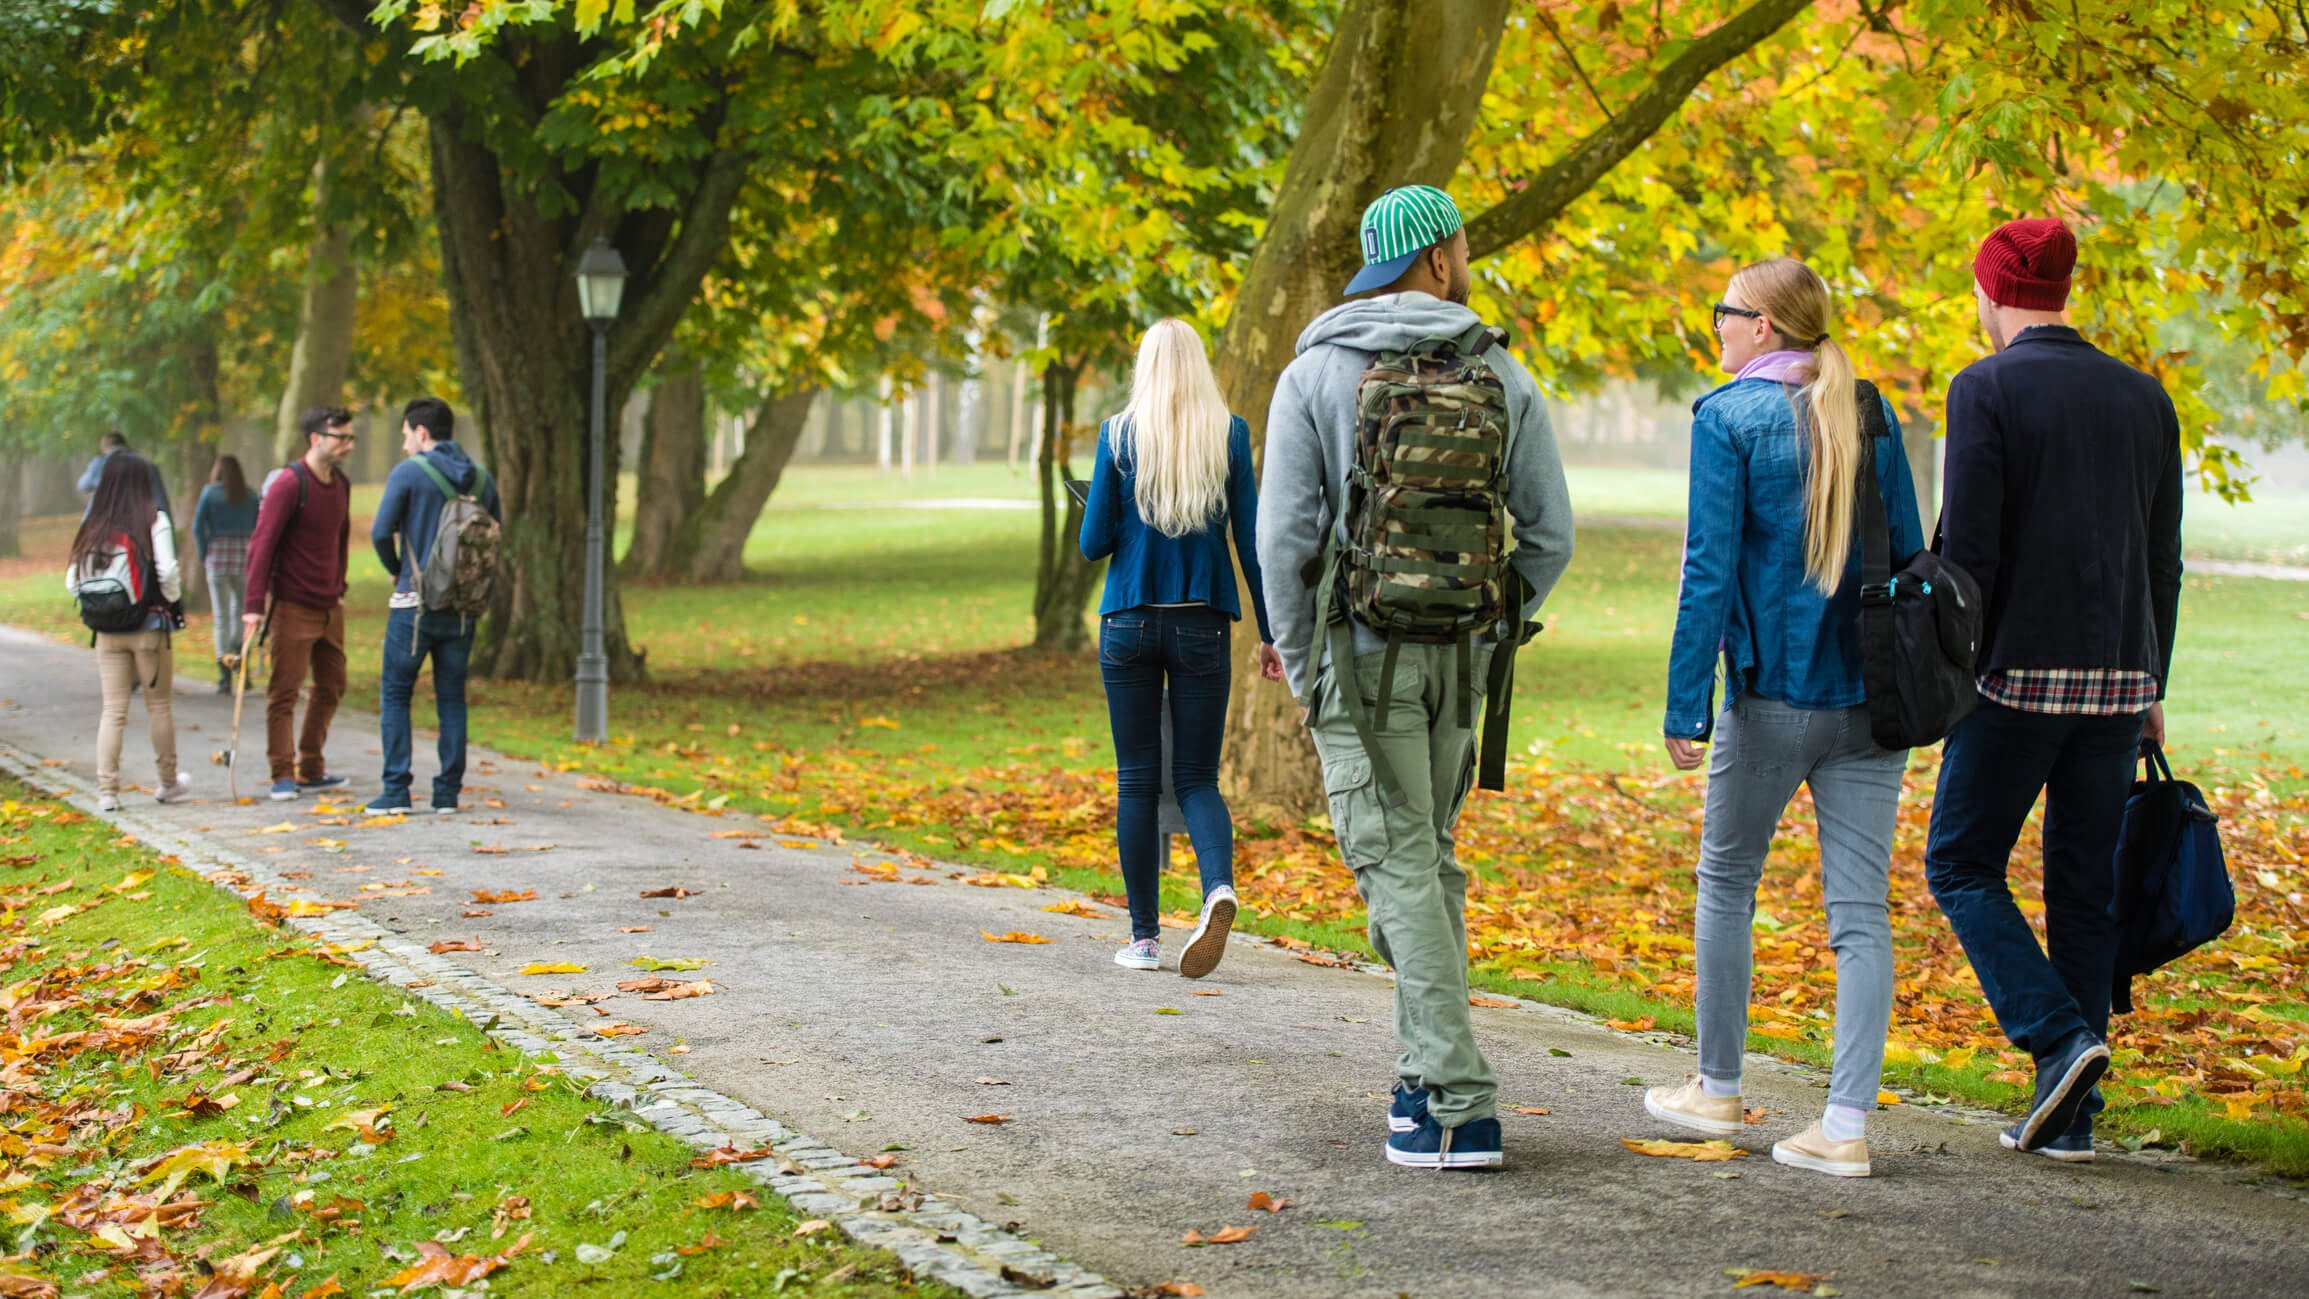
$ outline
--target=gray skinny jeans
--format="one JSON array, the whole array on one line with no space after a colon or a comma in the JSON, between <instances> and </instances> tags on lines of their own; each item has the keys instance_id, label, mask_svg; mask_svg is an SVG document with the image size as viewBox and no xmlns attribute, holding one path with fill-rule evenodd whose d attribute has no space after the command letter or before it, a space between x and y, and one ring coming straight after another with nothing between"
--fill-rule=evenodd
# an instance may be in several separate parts
<instances>
[{"instance_id":1,"label":"gray skinny jeans","mask_svg":"<svg viewBox=\"0 0 2309 1299\"><path fill-rule=\"evenodd\" d=\"M1907 751L1878 748L1871 737L1866 706L1811 711L1743 693L1722 710L1713 734L1700 855L1695 925L1696 1003L1701 1073L1722 1084L1740 1080L1752 991L1753 923L1757 890L1777 825L1799 785L1810 785L1817 814L1823 892L1838 977L1830 1103L1868 1110L1876 1103L1894 991L1894 970L1888 910L1889 857Z\"/></svg>"}]
</instances>

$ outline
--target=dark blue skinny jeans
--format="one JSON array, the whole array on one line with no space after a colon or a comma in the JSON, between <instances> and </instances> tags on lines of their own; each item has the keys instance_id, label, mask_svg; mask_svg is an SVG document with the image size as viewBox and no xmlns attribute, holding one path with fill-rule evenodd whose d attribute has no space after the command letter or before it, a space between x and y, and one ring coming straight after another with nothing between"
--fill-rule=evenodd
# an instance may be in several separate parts
<instances>
[{"instance_id":1,"label":"dark blue skinny jeans","mask_svg":"<svg viewBox=\"0 0 2309 1299\"><path fill-rule=\"evenodd\" d=\"M1100 633L1100 661L1118 764L1117 839L1134 940L1158 937L1161 846L1158 813L1162 790L1162 708L1167 680L1172 737L1171 780L1197 860L1204 893L1232 884L1233 841L1230 814L1216 782L1231 675L1231 616L1205 606L1166 608L1141 606L1103 615Z\"/></svg>"},{"instance_id":2,"label":"dark blue skinny jeans","mask_svg":"<svg viewBox=\"0 0 2309 1299\"><path fill-rule=\"evenodd\" d=\"M477 623L452 612L391 609L383 649L380 730L384 757L383 786L387 795L407 795L412 785L412 742L411 704L418 675L428 656L432 660L438 731L439 772L434 779L431 802L435 808L456 808L461 794L467 747L467 684L470 655Z\"/></svg>"},{"instance_id":3,"label":"dark blue skinny jeans","mask_svg":"<svg viewBox=\"0 0 2309 1299\"><path fill-rule=\"evenodd\" d=\"M1948 736L1931 815L1925 868L1930 889L1965 950L1985 995L2009 1040L2042 1060L2081 1030L2107 1037L2116 947L2110 904L2114 891L2114 857L2134 770L2144 716L2028 713L1985 700ZM2007 882L2009 858L2041 791L2046 805L2043 836L2044 945L2015 904ZM2101 1107L2097 1094L2079 1124Z\"/></svg>"}]
</instances>

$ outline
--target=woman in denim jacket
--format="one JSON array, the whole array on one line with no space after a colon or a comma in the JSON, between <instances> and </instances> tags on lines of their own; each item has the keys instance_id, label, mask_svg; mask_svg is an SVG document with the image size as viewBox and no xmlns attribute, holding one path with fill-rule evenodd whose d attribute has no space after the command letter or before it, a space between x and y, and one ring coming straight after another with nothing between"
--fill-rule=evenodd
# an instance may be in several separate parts
<instances>
[{"instance_id":1,"label":"woman in denim jacket","mask_svg":"<svg viewBox=\"0 0 2309 1299\"><path fill-rule=\"evenodd\" d=\"M1740 1081L1752 981L1752 927L1757 889L1776 826L1799 785L1810 786L1817 814L1823 891L1838 978L1832 1081L1825 1114L1802 1134L1774 1145L1776 1161L1833 1175L1868 1175L1865 1117L1876 1101L1895 984L1887 901L1889 858L1907 752L1875 745L1865 704L1859 641L1860 556L1853 540L1861 429L1851 364L1829 335L1827 286L1804 263L1783 258L1748 266L1733 275L1713 318L1725 370L1735 378L1695 403L1686 545L1664 729L1672 762L1687 771L1710 759L1694 919L1700 1073L1680 1087L1647 1092L1646 1108L1659 1119L1718 1137L1744 1131ZM1886 435L1874 446L1875 476L1897 558L1924 546L1897 420L1885 407ZM1729 703L1711 719L1715 658L1721 649Z\"/></svg>"},{"instance_id":2,"label":"woman in denim jacket","mask_svg":"<svg viewBox=\"0 0 2309 1299\"><path fill-rule=\"evenodd\" d=\"M1271 642L1255 539L1256 479L1245 422L1229 414L1196 331L1184 320L1164 319L1149 329L1140 346L1127 409L1102 425L1078 545L1088 560L1111 557L1101 604L1100 662L1118 763L1118 850L1133 938L1115 954L1116 964L1141 971L1159 969L1159 827L1164 694L1168 685L1172 783L1198 863L1204 896L1200 919L1178 961L1181 975L1199 979L1217 967L1238 906L1232 886L1233 828L1216 780L1231 677L1230 631L1240 616L1235 565L1227 551L1230 530L1250 590L1260 634L1259 664L1265 679L1281 680L1281 661Z\"/></svg>"}]
</instances>

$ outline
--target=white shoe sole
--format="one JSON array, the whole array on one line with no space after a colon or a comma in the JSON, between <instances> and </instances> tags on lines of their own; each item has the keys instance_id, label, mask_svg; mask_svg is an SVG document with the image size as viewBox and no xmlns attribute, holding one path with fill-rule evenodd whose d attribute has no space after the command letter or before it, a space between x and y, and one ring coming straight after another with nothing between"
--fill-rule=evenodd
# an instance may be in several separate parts
<instances>
[{"instance_id":1,"label":"white shoe sole","mask_svg":"<svg viewBox=\"0 0 2309 1299\"><path fill-rule=\"evenodd\" d=\"M1206 908L1198 926L1181 955L1179 969L1182 977L1198 979L1211 973L1220 963L1237 909L1237 902L1230 896L1222 896L1213 900Z\"/></svg>"},{"instance_id":2,"label":"white shoe sole","mask_svg":"<svg viewBox=\"0 0 2309 1299\"><path fill-rule=\"evenodd\" d=\"M2095 1157L2095 1151L2068 1151L2056 1150L2048 1146L2023 1152L2047 1158L2058 1162L2069 1163L2092 1162ZM2009 1150L2022 1150L2020 1143L2008 1133L2000 1131L1998 1139L2002 1147Z\"/></svg>"},{"instance_id":3,"label":"white shoe sole","mask_svg":"<svg viewBox=\"0 0 2309 1299\"><path fill-rule=\"evenodd\" d=\"M292 801L300 795L293 791L288 793L276 792L272 792L268 795L272 801Z\"/></svg>"},{"instance_id":4,"label":"white shoe sole","mask_svg":"<svg viewBox=\"0 0 2309 1299\"><path fill-rule=\"evenodd\" d=\"M1726 1137L1740 1134L1744 1131L1746 1124L1712 1120L1671 1110L1659 1104L1648 1093L1643 1100L1648 1113L1662 1121L1711 1136Z\"/></svg>"},{"instance_id":5,"label":"white shoe sole","mask_svg":"<svg viewBox=\"0 0 2309 1299\"><path fill-rule=\"evenodd\" d=\"M1871 1175L1870 1164L1828 1160L1788 1150L1782 1144L1774 1144L1772 1155L1775 1162L1788 1166L1838 1177L1867 1177Z\"/></svg>"},{"instance_id":6,"label":"white shoe sole","mask_svg":"<svg viewBox=\"0 0 2309 1299\"><path fill-rule=\"evenodd\" d=\"M1463 1170L1500 1167L1504 1162L1504 1153L1499 1151L1464 1152L1454 1151L1444 1154L1402 1152L1391 1145L1386 1150L1387 1161L1396 1166L1433 1170Z\"/></svg>"},{"instance_id":7,"label":"white shoe sole","mask_svg":"<svg viewBox=\"0 0 2309 1299\"><path fill-rule=\"evenodd\" d=\"M1159 957L1150 960L1118 954L1114 959L1114 963L1122 968L1146 971L1154 971L1160 968Z\"/></svg>"}]
</instances>

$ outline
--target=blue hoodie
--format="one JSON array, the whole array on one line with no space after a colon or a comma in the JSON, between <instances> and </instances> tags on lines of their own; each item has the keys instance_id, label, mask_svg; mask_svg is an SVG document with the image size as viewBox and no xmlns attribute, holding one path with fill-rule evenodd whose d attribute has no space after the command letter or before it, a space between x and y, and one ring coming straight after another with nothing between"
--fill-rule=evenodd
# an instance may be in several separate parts
<instances>
[{"instance_id":1,"label":"blue hoodie","mask_svg":"<svg viewBox=\"0 0 2309 1299\"><path fill-rule=\"evenodd\" d=\"M414 592L417 577L431 549L447 497L414 456L391 470L372 528L372 543L385 569L396 576L396 593ZM461 493L470 492L481 471L454 441L441 441L421 454ZM500 500L493 476L483 486L478 499L491 516L502 522ZM407 537L409 562L403 562L402 537Z\"/></svg>"}]
</instances>

